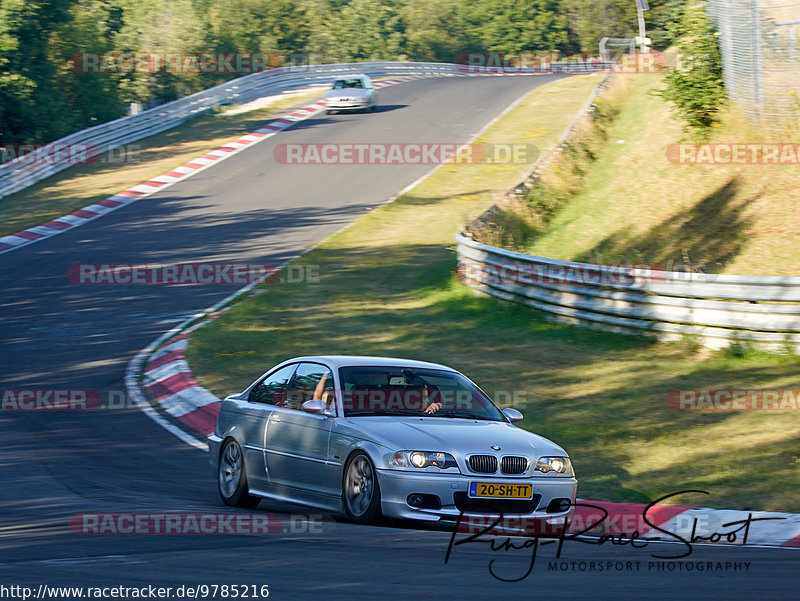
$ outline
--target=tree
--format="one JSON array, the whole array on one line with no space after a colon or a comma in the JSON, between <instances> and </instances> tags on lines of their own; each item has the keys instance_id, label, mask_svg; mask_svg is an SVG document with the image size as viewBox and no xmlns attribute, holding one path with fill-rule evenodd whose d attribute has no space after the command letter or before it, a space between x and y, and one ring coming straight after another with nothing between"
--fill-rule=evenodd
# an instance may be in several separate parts
<instances>
[{"instance_id":1,"label":"tree","mask_svg":"<svg viewBox=\"0 0 800 601\"><path fill-rule=\"evenodd\" d=\"M48 59L53 65L54 69L50 95L59 103L60 127L50 133L54 135L64 135L78 129L89 127L122 116L126 109L118 94L119 77L113 74L81 72L80 52L102 53L113 51L113 35L121 25L121 12L105 0L78 0L69 9L69 19L60 25L52 34L49 43Z\"/></svg>"},{"instance_id":2,"label":"tree","mask_svg":"<svg viewBox=\"0 0 800 601\"><path fill-rule=\"evenodd\" d=\"M477 0L473 2L464 2L460 4L460 13L466 25L466 32L481 42L485 50L502 53L514 53L522 51L547 50L567 50L569 42L567 31L567 21L560 0Z\"/></svg>"},{"instance_id":3,"label":"tree","mask_svg":"<svg viewBox=\"0 0 800 601\"><path fill-rule=\"evenodd\" d=\"M458 13L455 0L442 0L434 3L427 0L408 0L401 13L404 26L406 52L411 60L435 62L453 62L459 54L477 49L477 42L469 37L464 31L464 25Z\"/></svg>"},{"instance_id":4,"label":"tree","mask_svg":"<svg viewBox=\"0 0 800 601\"><path fill-rule=\"evenodd\" d=\"M674 104L678 113L685 120L687 130L701 138L706 137L721 107L725 103L726 97L724 86L722 63L718 42L718 36L705 9L704 3L694 2L686 7L677 26L679 60L677 65L668 69L666 77L666 88L662 95Z\"/></svg>"},{"instance_id":5,"label":"tree","mask_svg":"<svg viewBox=\"0 0 800 601\"><path fill-rule=\"evenodd\" d=\"M341 9L340 18L339 33L341 44L350 60L386 60L397 58L403 45L403 35L401 29L401 22L393 3L386 0L353 0Z\"/></svg>"},{"instance_id":6,"label":"tree","mask_svg":"<svg viewBox=\"0 0 800 601\"><path fill-rule=\"evenodd\" d=\"M342 25L339 6L343 3L338 0L305 0L305 19L308 30L308 36L305 51L310 58L309 62L320 64L338 62L347 58L347 51L340 36Z\"/></svg>"},{"instance_id":7,"label":"tree","mask_svg":"<svg viewBox=\"0 0 800 601\"><path fill-rule=\"evenodd\" d=\"M209 26L208 46L218 51L227 51L273 53L282 55L303 50L309 35L304 6L294 0L229 0L222 4L211 3L206 11Z\"/></svg>"},{"instance_id":8,"label":"tree","mask_svg":"<svg viewBox=\"0 0 800 601\"><path fill-rule=\"evenodd\" d=\"M638 28L636 4L635 0L563 0L562 4L567 12L570 39L573 50L589 53L596 53L599 48L599 42L604 37L628 38L638 36ZM650 10L644 13L646 24L647 36L652 39L654 49L662 50L668 47L673 41L669 28L679 10L685 4L685 0L649 0Z\"/></svg>"},{"instance_id":9,"label":"tree","mask_svg":"<svg viewBox=\"0 0 800 601\"><path fill-rule=\"evenodd\" d=\"M53 124L58 132L60 119L58 102L51 88L54 78L55 67L48 54L48 46L51 34L60 24L69 20L69 0L4 0L0 5L0 140L15 143L44 141L51 139Z\"/></svg>"}]
</instances>

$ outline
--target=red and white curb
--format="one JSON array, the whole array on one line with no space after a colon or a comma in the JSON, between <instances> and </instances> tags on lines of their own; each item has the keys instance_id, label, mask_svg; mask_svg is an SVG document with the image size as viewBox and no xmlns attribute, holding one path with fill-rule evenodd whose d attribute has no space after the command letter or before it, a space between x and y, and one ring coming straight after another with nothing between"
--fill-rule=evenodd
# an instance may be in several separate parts
<instances>
[{"instance_id":1,"label":"red and white curb","mask_svg":"<svg viewBox=\"0 0 800 601\"><path fill-rule=\"evenodd\" d=\"M192 375L184 354L191 332L208 323L209 319L203 320L186 329L187 324L201 317L216 317L219 308L256 287L261 282L253 282L202 313L191 317L162 336L140 352L129 364L126 376L126 385L130 394L145 413L160 425L185 442L199 449L207 451L205 439L214 429L221 402L215 395L198 384ZM376 87L384 87L407 81L426 78L431 76L416 75L396 78L375 82ZM324 108L324 102L320 102L321 107L316 112Z\"/></svg>"},{"instance_id":2,"label":"red and white curb","mask_svg":"<svg viewBox=\"0 0 800 601\"><path fill-rule=\"evenodd\" d=\"M800 547L800 514L656 505L648 509L646 504L620 503L579 499L579 503L601 507L607 514L593 507L576 507L569 532L578 533L597 523L585 536L606 536L628 541L633 536L639 539L658 536L664 542L690 541L715 544L740 545L745 541L743 522L752 519L747 529L746 545L778 547ZM217 310L239 296L252 290L259 283L255 282L236 292L213 307L178 326L141 351L129 364L126 382L129 392L145 413L167 430L185 442L201 450L208 451L205 439L214 429L222 401L195 380L184 354L191 332L208 323L208 318L184 329L185 323L202 316L218 316ZM426 76L410 76L375 83L377 88ZM138 379L138 363L143 363L141 386L153 402L142 396ZM274 131L280 131L301 118L297 118Z\"/></svg>"},{"instance_id":3,"label":"red and white curb","mask_svg":"<svg viewBox=\"0 0 800 601\"><path fill-rule=\"evenodd\" d=\"M644 504L586 500L580 500L571 519L570 533L594 537L603 536L621 541L628 541L633 537L641 541L656 536L662 542L711 544L800 547L800 514L756 511L731 510L665 505L655 505L649 508ZM189 341L189 331L185 331L164 341L147 359L143 373L143 388L162 411L178 422L183 429L202 439L213 431L222 401L196 382L183 353ZM499 532L513 536L515 528L505 526L501 522ZM191 330L204 326L207 321L196 324Z\"/></svg>"},{"instance_id":4,"label":"red and white curb","mask_svg":"<svg viewBox=\"0 0 800 601\"><path fill-rule=\"evenodd\" d=\"M164 412L179 422L181 426L196 434L202 439L208 436L214 429L221 402L215 395L198 384L194 378L183 354L188 344L189 334L184 333L168 340L153 353L148 359L143 372L142 386L152 401Z\"/></svg>"},{"instance_id":5,"label":"red and white curb","mask_svg":"<svg viewBox=\"0 0 800 601\"><path fill-rule=\"evenodd\" d=\"M321 100L307 105L256 130L149 180L54 220L13 234L0 237L0 255L54 236L84 224L158 192L232 156L300 122L318 114L325 109L325 101ZM427 75L417 75L394 78L377 82L374 85L379 88L407 81L431 77Z\"/></svg>"}]
</instances>

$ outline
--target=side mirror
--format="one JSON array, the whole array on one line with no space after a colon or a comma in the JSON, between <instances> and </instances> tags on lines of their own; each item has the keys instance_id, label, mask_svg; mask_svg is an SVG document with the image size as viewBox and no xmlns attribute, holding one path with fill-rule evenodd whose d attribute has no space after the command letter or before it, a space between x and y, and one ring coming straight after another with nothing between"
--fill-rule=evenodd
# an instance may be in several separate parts
<instances>
[{"instance_id":1,"label":"side mirror","mask_svg":"<svg viewBox=\"0 0 800 601\"><path fill-rule=\"evenodd\" d=\"M502 410L502 413L508 418L510 422L517 422L523 420L523 414L519 411L513 408L507 408Z\"/></svg>"},{"instance_id":2,"label":"side mirror","mask_svg":"<svg viewBox=\"0 0 800 601\"><path fill-rule=\"evenodd\" d=\"M305 401L302 405L302 410L309 413L318 414L330 415L326 405L322 400L318 399L310 399L312 400Z\"/></svg>"}]
</instances>

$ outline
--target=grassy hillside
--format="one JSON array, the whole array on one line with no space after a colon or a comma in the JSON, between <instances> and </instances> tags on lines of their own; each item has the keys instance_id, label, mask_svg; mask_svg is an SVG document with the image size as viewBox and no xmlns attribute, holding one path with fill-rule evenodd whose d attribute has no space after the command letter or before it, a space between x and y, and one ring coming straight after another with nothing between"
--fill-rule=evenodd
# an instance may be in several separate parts
<instances>
[{"instance_id":1,"label":"grassy hillside","mask_svg":"<svg viewBox=\"0 0 800 601\"><path fill-rule=\"evenodd\" d=\"M550 222L543 232L527 244L527 252L542 256L599 263L616 263L627 260L668 266L688 259L705 272L735 274L800 275L800 254L795 243L800 225L800 190L797 186L799 164L775 165L678 165L667 159L670 146L681 142L681 129L664 100L655 93L664 85L662 76L642 75L624 77L629 95L596 162L585 177L580 191ZM797 132L763 138L730 110L715 131L710 143L755 143L770 142L799 143Z\"/></svg>"}]
</instances>

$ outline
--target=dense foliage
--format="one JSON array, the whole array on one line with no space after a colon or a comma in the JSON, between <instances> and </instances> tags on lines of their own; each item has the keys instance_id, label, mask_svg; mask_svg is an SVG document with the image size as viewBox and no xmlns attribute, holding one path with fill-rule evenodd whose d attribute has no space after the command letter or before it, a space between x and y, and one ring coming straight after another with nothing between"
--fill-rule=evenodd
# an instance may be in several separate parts
<instances>
[{"instance_id":1,"label":"dense foliage","mask_svg":"<svg viewBox=\"0 0 800 601\"><path fill-rule=\"evenodd\" d=\"M595 52L601 36L626 37L636 35L635 0L375 0L122 0L0 0L0 143L47 142L79 129L122 116L131 101L157 105L231 78L233 74L175 73L164 69L153 72L85 73L75 66L77 53L144 52L228 52L273 53L275 62L297 60L313 63L374 60L453 61L460 53L476 51L517 52L552 49L563 52ZM652 10L647 13L648 31L656 47L665 47L672 40L667 26L681 0L650 0Z\"/></svg>"},{"instance_id":2,"label":"dense foliage","mask_svg":"<svg viewBox=\"0 0 800 601\"><path fill-rule=\"evenodd\" d=\"M686 6L681 19L673 29L679 37L677 44L680 59L677 65L669 69L666 76L667 86L663 95L673 103L684 122L688 131L697 138L705 138L715 121L718 113L726 98L724 86L722 62L718 42L718 34L713 27L703 4L694 2Z\"/></svg>"}]
</instances>

